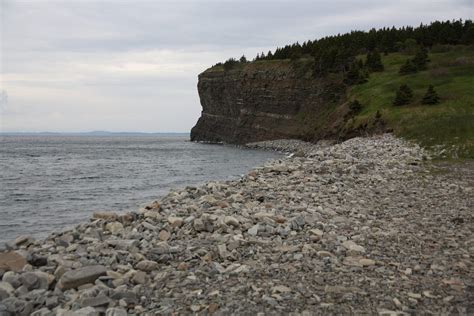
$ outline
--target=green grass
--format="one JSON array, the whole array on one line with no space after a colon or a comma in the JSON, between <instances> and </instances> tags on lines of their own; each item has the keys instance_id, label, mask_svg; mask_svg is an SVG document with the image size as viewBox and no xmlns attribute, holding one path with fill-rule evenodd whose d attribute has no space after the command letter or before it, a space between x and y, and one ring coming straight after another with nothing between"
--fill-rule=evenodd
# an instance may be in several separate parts
<instances>
[{"instance_id":1,"label":"green grass","mask_svg":"<svg viewBox=\"0 0 474 316\"><path fill-rule=\"evenodd\" d=\"M426 147L442 146L450 150L455 150L459 158L474 158L474 47L456 46L446 52L429 54L430 62L427 70L404 76L398 74L399 67L411 56L399 53L390 54L382 57L386 71L378 73L372 73L367 83L352 87L348 93L348 100L358 99L363 106L362 111L349 123L351 129L366 123L372 121L377 111L382 114L382 118L394 132L396 135L414 140ZM407 84L414 90L414 98L411 104L405 106L397 107L392 105L397 89L402 84ZM431 83L441 98L441 103L435 105L422 105L421 100L427 88Z\"/></svg>"}]
</instances>

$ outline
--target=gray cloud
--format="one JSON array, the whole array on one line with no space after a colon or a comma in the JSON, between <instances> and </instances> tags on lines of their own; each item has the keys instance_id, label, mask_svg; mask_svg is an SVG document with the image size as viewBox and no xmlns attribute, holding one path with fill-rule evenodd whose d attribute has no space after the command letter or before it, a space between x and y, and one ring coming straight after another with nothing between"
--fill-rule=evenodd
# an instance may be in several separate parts
<instances>
[{"instance_id":1,"label":"gray cloud","mask_svg":"<svg viewBox=\"0 0 474 316\"><path fill-rule=\"evenodd\" d=\"M197 74L216 62L245 54L252 57L261 52L296 41L303 41L352 30L386 26L416 25L440 19L472 18L472 2L463 0L429 0L386 2L378 1L307 1L273 0L236 1L226 0L148 1L26 1L1 0L2 24L2 89L9 92L9 109L2 114L2 130L95 130L188 131L196 121L201 111L196 89Z\"/></svg>"}]
</instances>

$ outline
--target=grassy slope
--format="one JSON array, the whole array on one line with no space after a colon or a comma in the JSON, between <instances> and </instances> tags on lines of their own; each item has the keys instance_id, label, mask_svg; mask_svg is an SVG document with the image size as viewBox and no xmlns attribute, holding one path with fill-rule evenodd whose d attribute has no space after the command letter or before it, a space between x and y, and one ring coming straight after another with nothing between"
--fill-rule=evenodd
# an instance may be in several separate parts
<instances>
[{"instance_id":1,"label":"grassy slope","mask_svg":"<svg viewBox=\"0 0 474 316\"><path fill-rule=\"evenodd\" d=\"M430 62L427 70L414 74L402 76L398 74L399 67L411 56L398 53L382 56L386 71L379 73L373 73L367 83L351 88L348 93L348 99L357 99L363 104L363 109L354 119L348 123L348 128L355 128L360 125L372 122L377 110L382 114L382 118L397 135L415 140L424 146L430 147L440 145L445 148L451 155L463 158L474 158L474 47L455 47L443 52L429 54ZM410 105L399 107L391 106L398 86L405 83L414 90L414 100ZM429 84L433 84L441 99L441 103L436 105L422 105L421 100Z\"/></svg>"}]
</instances>

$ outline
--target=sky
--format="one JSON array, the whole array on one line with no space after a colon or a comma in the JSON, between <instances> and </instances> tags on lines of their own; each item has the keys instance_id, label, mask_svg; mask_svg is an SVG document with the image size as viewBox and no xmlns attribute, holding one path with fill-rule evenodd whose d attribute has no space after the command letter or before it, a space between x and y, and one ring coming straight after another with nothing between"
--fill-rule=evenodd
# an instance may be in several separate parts
<instances>
[{"instance_id":1,"label":"sky","mask_svg":"<svg viewBox=\"0 0 474 316\"><path fill-rule=\"evenodd\" d=\"M175 0L171 1L151 0L27 0L0 0L0 132L72 132L91 131L188 132L200 116L201 108L196 86L199 73L216 63L244 55L251 59L258 53L289 44L355 30L367 30L373 27L416 25L437 20L460 19L473 19L473 0L400 0L394 1L350 0Z\"/></svg>"}]
</instances>

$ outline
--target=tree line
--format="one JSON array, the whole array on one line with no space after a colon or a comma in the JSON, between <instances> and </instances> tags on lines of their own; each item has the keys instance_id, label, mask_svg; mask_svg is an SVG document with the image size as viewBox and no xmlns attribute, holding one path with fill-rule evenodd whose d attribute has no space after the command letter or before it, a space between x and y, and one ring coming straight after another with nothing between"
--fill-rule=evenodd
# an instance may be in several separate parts
<instances>
[{"instance_id":1,"label":"tree line","mask_svg":"<svg viewBox=\"0 0 474 316\"><path fill-rule=\"evenodd\" d=\"M315 40L309 40L301 44L297 42L269 52L258 54L253 61L264 60L276 60L287 59L296 60L302 58L314 58L313 75L318 76L323 76L328 73L335 72L346 72L351 71L356 72L358 65L354 63L357 55L370 53L374 54L381 53L385 54L402 51L413 52L420 46L427 48L440 44L441 45L474 44L474 23L470 20L455 20L451 21L438 21L416 27L407 26L399 28L394 27L378 29L372 29L368 31L353 31L349 33L330 36ZM245 59L237 60L232 58L224 63L226 69L230 69L239 63L248 61ZM408 73L416 68L410 63L407 67ZM376 67L368 71L378 71ZM372 62L368 60L369 65Z\"/></svg>"}]
</instances>

